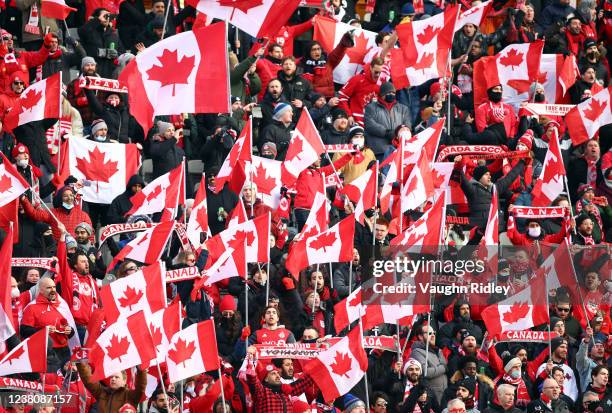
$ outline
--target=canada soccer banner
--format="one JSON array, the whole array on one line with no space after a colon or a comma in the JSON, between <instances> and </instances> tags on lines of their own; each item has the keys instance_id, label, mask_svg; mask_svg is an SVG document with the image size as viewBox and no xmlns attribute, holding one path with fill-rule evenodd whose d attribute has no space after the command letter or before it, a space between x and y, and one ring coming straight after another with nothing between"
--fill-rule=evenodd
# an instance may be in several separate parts
<instances>
[{"instance_id":1,"label":"canada soccer banner","mask_svg":"<svg viewBox=\"0 0 612 413\"><path fill-rule=\"evenodd\" d=\"M345 23L336 22L334 19L320 16L316 16L314 23L314 32L313 39L319 42L325 52L329 54L340 42L341 38L346 32L353 31L355 46L347 49L345 55L336 67L334 68L333 75L334 82L342 84L346 83L351 77L361 72L363 65L373 50L378 48L375 41L377 33L355 27Z\"/></svg>"},{"instance_id":2,"label":"canada soccer banner","mask_svg":"<svg viewBox=\"0 0 612 413\"><path fill-rule=\"evenodd\" d=\"M109 204L119 195L123 193L130 178L137 173L141 163L140 154L135 144L101 143L78 137L74 137L68 140L68 163L71 175L78 179L90 181L90 185L81 189L82 199L88 202L104 204Z\"/></svg>"},{"instance_id":3,"label":"canada soccer banner","mask_svg":"<svg viewBox=\"0 0 612 413\"><path fill-rule=\"evenodd\" d=\"M602 90L587 100L579 104L566 115L565 119L573 145L577 146L598 135L599 129L603 126L612 123L612 85L607 88Z\"/></svg>"},{"instance_id":4,"label":"canada soccer banner","mask_svg":"<svg viewBox=\"0 0 612 413\"><path fill-rule=\"evenodd\" d=\"M230 113L229 76L227 49L227 27L223 21L210 26L180 33L162 40L147 48L128 64L119 77L120 81L128 85L129 93L130 112L146 132L150 129L155 116L188 113Z\"/></svg>"},{"instance_id":5,"label":"canada soccer banner","mask_svg":"<svg viewBox=\"0 0 612 413\"><path fill-rule=\"evenodd\" d=\"M61 73L57 73L41 81L32 84L21 93L18 100L6 115L4 119L4 128L10 130L27 123L52 118L60 118Z\"/></svg>"}]
</instances>

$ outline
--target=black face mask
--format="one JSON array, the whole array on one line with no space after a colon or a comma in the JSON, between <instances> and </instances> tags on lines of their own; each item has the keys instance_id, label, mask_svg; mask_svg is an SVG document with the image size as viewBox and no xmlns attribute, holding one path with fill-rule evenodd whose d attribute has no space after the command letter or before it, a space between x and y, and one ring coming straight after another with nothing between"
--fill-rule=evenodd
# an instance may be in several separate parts
<instances>
[{"instance_id":1,"label":"black face mask","mask_svg":"<svg viewBox=\"0 0 612 413\"><path fill-rule=\"evenodd\" d=\"M384 99L387 103L391 103L395 102L396 99L396 95L394 94L388 94L386 95L385 95Z\"/></svg>"},{"instance_id":2,"label":"black face mask","mask_svg":"<svg viewBox=\"0 0 612 413\"><path fill-rule=\"evenodd\" d=\"M545 95L542 93L536 93L534 96L534 102L541 103L545 101Z\"/></svg>"},{"instance_id":3,"label":"black face mask","mask_svg":"<svg viewBox=\"0 0 612 413\"><path fill-rule=\"evenodd\" d=\"M261 154L260 156L264 158L270 159L274 159L274 154Z\"/></svg>"},{"instance_id":4,"label":"black face mask","mask_svg":"<svg viewBox=\"0 0 612 413\"><path fill-rule=\"evenodd\" d=\"M496 92L488 90L487 93L489 100L495 103L499 103L502 99L502 92Z\"/></svg>"},{"instance_id":5,"label":"black face mask","mask_svg":"<svg viewBox=\"0 0 612 413\"><path fill-rule=\"evenodd\" d=\"M590 52L586 54L589 59L595 59L599 56L597 56L597 52Z\"/></svg>"}]
</instances>

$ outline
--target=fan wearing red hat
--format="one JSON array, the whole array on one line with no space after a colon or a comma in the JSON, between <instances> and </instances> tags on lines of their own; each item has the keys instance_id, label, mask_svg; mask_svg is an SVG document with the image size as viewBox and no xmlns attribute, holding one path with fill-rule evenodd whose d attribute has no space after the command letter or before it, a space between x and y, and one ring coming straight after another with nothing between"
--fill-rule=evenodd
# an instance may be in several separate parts
<instances>
[{"instance_id":1,"label":"fan wearing red hat","mask_svg":"<svg viewBox=\"0 0 612 413\"><path fill-rule=\"evenodd\" d=\"M495 123L503 123L507 136L511 137L515 136L518 126L518 120L513 108L502 101L502 86L498 84L487 89L488 100L478 106L475 111L475 119L477 132L482 132L488 126Z\"/></svg>"},{"instance_id":2,"label":"fan wearing red hat","mask_svg":"<svg viewBox=\"0 0 612 413\"><path fill-rule=\"evenodd\" d=\"M28 183L33 188L37 191L41 198L45 198L54 192L57 189L52 181L41 187L39 187L39 178L43 175L39 168L34 165L30 162L30 153L28 147L21 143L20 143L15 146L11 152L11 156L15 162L16 169ZM29 192L27 195L30 200L32 200L32 196Z\"/></svg>"}]
</instances>

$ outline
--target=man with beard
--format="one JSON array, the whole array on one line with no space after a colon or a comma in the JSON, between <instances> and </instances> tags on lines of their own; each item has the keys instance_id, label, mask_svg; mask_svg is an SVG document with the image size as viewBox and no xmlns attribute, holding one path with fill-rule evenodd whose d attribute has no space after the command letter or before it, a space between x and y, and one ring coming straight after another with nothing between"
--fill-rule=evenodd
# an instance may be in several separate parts
<instances>
[{"instance_id":1,"label":"man with beard","mask_svg":"<svg viewBox=\"0 0 612 413\"><path fill-rule=\"evenodd\" d=\"M464 299L458 299L453 307L453 311L454 319L443 326L440 330L438 340L440 340L441 346L452 341L452 335L453 331L457 331L456 328L460 326L465 329L469 330L476 339L478 341L482 340L482 332L481 328L474 324L471 318L471 311L470 304Z\"/></svg>"},{"instance_id":2,"label":"man with beard","mask_svg":"<svg viewBox=\"0 0 612 413\"><path fill-rule=\"evenodd\" d=\"M516 405L523 408L532 400L527 386L523 379L522 370L522 362L520 358L508 354L503 357L503 370L494 381L496 386L503 384L509 384L515 387L515 395Z\"/></svg>"},{"instance_id":3,"label":"man with beard","mask_svg":"<svg viewBox=\"0 0 612 413\"><path fill-rule=\"evenodd\" d=\"M596 72L594 68L590 66L586 66L581 71L581 76L569 90L570 100L572 104L578 104L590 98L604 88L597 82Z\"/></svg>"},{"instance_id":4,"label":"man with beard","mask_svg":"<svg viewBox=\"0 0 612 413\"><path fill-rule=\"evenodd\" d=\"M469 330L466 329L461 332L460 345L456 353L456 354L449 356L448 367L448 371L453 372L457 371L458 369L461 358L467 355L475 358L477 361L478 372L484 370L489 377L494 377L489 363L483 359L475 337Z\"/></svg>"},{"instance_id":5,"label":"man with beard","mask_svg":"<svg viewBox=\"0 0 612 413\"><path fill-rule=\"evenodd\" d=\"M277 72L277 77L280 81L282 85L284 95L296 110L296 114L299 115L304 107L310 107L311 103L309 99L312 92L312 86L308 80L297 74L297 70L296 59L292 56L287 56L282 61L282 69Z\"/></svg>"},{"instance_id":6,"label":"man with beard","mask_svg":"<svg viewBox=\"0 0 612 413\"><path fill-rule=\"evenodd\" d=\"M269 82L276 77L278 71L282 68L281 64L283 56L283 50L282 46L276 43L273 43L268 46L268 54L263 58L258 59L256 63L256 71L261 81L262 89L258 97L258 100L262 100L268 87Z\"/></svg>"},{"instance_id":7,"label":"man with beard","mask_svg":"<svg viewBox=\"0 0 612 413\"><path fill-rule=\"evenodd\" d=\"M592 327L587 327L585 336L580 343L579 349L576 355L576 369L579 374L582 391L586 390L591 381L592 371L594 371L598 366L606 364L605 346L607 342L607 338L604 334L598 333L594 335Z\"/></svg>"},{"instance_id":8,"label":"man with beard","mask_svg":"<svg viewBox=\"0 0 612 413\"><path fill-rule=\"evenodd\" d=\"M403 397L404 403L408 403L408 400L413 400L415 394L422 394L427 393L427 400L431 403L433 411L438 411L438 402L433 392L422 379L423 372L421 363L417 360L413 358L409 358L403 366L403 373L406 379ZM403 400L398 400L400 404ZM411 398L411 393L413 397Z\"/></svg>"},{"instance_id":9,"label":"man with beard","mask_svg":"<svg viewBox=\"0 0 612 413\"><path fill-rule=\"evenodd\" d=\"M331 126L326 128L322 131L321 136L323 143L328 145L343 144L347 142L349 123L347 113L342 109L336 107L330 110L331 120Z\"/></svg>"},{"instance_id":10,"label":"man with beard","mask_svg":"<svg viewBox=\"0 0 612 413\"><path fill-rule=\"evenodd\" d=\"M260 105L262 113L262 117L260 120L259 127L260 135L267 126L273 123L274 119L275 110L281 103L290 104L283 92L283 87L281 82L279 79L273 78L269 82L265 90L266 91ZM260 137L260 144L264 142ZM293 123L293 112L291 120Z\"/></svg>"},{"instance_id":11,"label":"man with beard","mask_svg":"<svg viewBox=\"0 0 612 413\"><path fill-rule=\"evenodd\" d=\"M583 144L583 156L574 158L570 162L568 170L573 172L567 175L568 180L569 192L573 200L577 200L576 196L579 192L579 189L584 183L594 188L600 183L604 181L603 172L604 157L601 156L601 147L598 139L591 139Z\"/></svg>"},{"instance_id":12,"label":"man with beard","mask_svg":"<svg viewBox=\"0 0 612 413\"><path fill-rule=\"evenodd\" d=\"M478 132L482 132L486 127L496 123L503 123L506 132L506 136L511 137L515 136L518 126L518 120L513 108L502 101L503 90L501 84L497 84L487 89L488 100L478 106L475 111L475 118L476 128Z\"/></svg>"},{"instance_id":13,"label":"man with beard","mask_svg":"<svg viewBox=\"0 0 612 413\"><path fill-rule=\"evenodd\" d=\"M556 337L551 340L551 349L552 353L551 358L548 363L544 363L538 368L537 375L538 378L543 379L550 376L553 367L557 366L563 369L565 378L562 388L562 392L568 396L574 401L576 401L578 396L578 391L576 375L575 371L570 366L567 359L568 353L568 341L561 337ZM528 408L529 413L534 412L529 407L530 405L532 408L542 400L538 400L531 403ZM545 379L543 387L546 388L548 379ZM553 386L560 387L555 381ZM558 394L556 398L558 400Z\"/></svg>"},{"instance_id":14,"label":"man with beard","mask_svg":"<svg viewBox=\"0 0 612 413\"><path fill-rule=\"evenodd\" d=\"M598 244L601 242L601 238L597 237L594 231L594 223L591 217L585 214L580 214L575 217L577 233L573 234L572 241L573 244L581 245L586 246Z\"/></svg>"},{"instance_id":15,"label":"man with beard","mask_svg":"<svg viewBox=\"0 0 612 413\"><path fill-rule=\"evenodd\" d=\"M439 403L447 386L447 363L441 349L436 346L436 333L432 327L427 325L420 325L417 340L412 344L412 348L411 356L423 366L427 363L425 370L424 375L431 390L435 396L435 400Z\"/></svg>"},{"instance_id":16,"label":"man with beard","mask_svg":"<svg viewBox=\"0 0 612 413\"><path fill-rule=\"evenodd\" d=\"M144 186L144 181L140 175L136 174L131 177L130 178L123 193L117 196L111 203L107 213L107 223L124 223L128 219L123 215L132 208L132 203L129 199L138 192L141 191Z\"/></svg>"},{"instance_id":17,"label":"man with beard","mask_svg":"<svg viewBox=\"0 0 612 413\"><path fill-rule=\"evenodd\" d=\"M89 56L85 56L81 61L81 70L79 76L70 83L67 87L67 98L72 106L78 110L81 115L84 127L90 125L94 119L94 115L89 103L88 98L85 94L85 90L80 85L81 79L87 76L101 77L96 71L97 65L95 59ZM98 91L93 91L96 96Z\"/></svg>"},{"instance_id":18,"label":"man with beard","mask_svg":"<svg viewBox=\"0 0 612 413\"><path fill-rule=\"evenodd\" d=\"M602 60L601 54L597 46L597 42L591 38L587 38L584 42L583 46L584 48L584 55L579 62L579 67L582 68L581 72L587 67L592 67L595 71L597 82L604 86L608 85L610 75L608 69Z\"/></svg>"},{"instance_id":19,"label":"man with beard","mask_svg":"<svg viewBox=\"0 0 612 413\"><path fill-rule=\"evenodd\" d=\"M571 301L570 297L565 293L558 293L556 298L555 313L556 316L563 320L565 327L565 331L568 336L573 338L577 340L578 338L582 336L583 330L578 320L571 314L572 310Z\"/></svg>"}]
</instances>

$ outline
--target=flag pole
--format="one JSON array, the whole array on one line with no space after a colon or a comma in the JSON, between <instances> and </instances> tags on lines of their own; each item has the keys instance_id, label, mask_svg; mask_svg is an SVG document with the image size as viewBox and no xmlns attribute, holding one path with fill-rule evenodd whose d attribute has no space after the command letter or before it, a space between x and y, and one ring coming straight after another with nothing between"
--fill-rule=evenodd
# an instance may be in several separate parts
<instances>
[{"instance_id":1,"label":"flag pole","mask_svg":"<svg viewBox=\"0 0 612 413\"><path fill-rule=\"evenodd\" d=\"M351 258L351 260L349 263L349 296L352 292L352 279L353 265L353 261Z\"/></svg>"},{"instance_id":2,"label":"flag pole","mask_svg":"<svg viewBox=\"0 0 612 413\"><path fill-rule=\"evenodd\" d=\"M227 413L226 402L224 391L223 381L222 376L221 369L219 366L218 370L221 393L221 397L223 406L223 412L226 413Z\"/></svg>"},{"instance_id":3,"label":"flag pole","mask_svg":"<svg viewBox=\"0 0 612 413\"><path fill-rule=\"evenodd\" d=\"M366 401L366 405L369 409L370 404L369 400L368 379L368 368L366 365L366 370L364 376L365 391ZM363 340L364 334L362 322L362 315L360 310L359 321L360 337L361 343L360 343L362 347L363 345Z\"/></svg>"},{"instance_id":4,"label":"flag pole","mask_svg":"<svg viewBox=\"0 0 612 413\"><path fill-rule=\"evenodd\" d=\"M171 0L168 0L166 4L166 7L164 20L163 29L161 37L161 41L162 40L164 39L166 30L168 17L171 3Z\"/></svg>"},{"instance_id":5,"label":"flag pole","mask_svg":"<svg viewBox=\"0 0 612 413\"><path fill-rule=\"evenodd\" d=\"M43 208L44 209L49 213L58 224L63 224L57 217L47 206L38 193L31 187L30 186L31 193L34 194L39 201Z\"/></svg>"},{"instance_id":6,"label":"flag pole","mask_svg":"<svg viewBox=\"0 0 612 413\"><path fill-rule=\"evenodd\" d=\"M333 277L333 273L332 264L333 263L329 262L329 271L330 285L332 289L334 288ZM351 261L352 263L352 260Z\"/></svg>"},{"instance_id":7,"label":"flag pole","mask_svg":"<svg viewBox=\"0 0 612 413\"><path fill-rule=\"evenodd\" d=\"M449 49L448 60L448 83L447 106L447 133L450 134L451 126L451 98L453 77L452 66L452 53ZM461 6L459 4L453 28L453 33L454 33L460 14L461 10ZM468 55L473 43L477 36L474 36L468 48L467 53Z\"/></svg>"},{"instance_id":8,"label":"flag pole","mask_svg":"<svg viewBox=\"0 0 612 413\"><path fill-rule=\"evenodd\" d=\"M249 326L249 320L248 299L248 277L249 279L248 270L248 266L246 262L246 256L245 259L246 274L245 285L245 327ZM248 349L249 343L248 336L245 341L245 351L249 350ZM246 239L244 239L243 242L243 247L246 251ZM266 307L268 305L267 301L266 303Z\"/></svg>"},{"instance_id":9,"label":"flag pole","mask_svg":"<svg viewBox=\"0 0 612 413\"><path fill-rule=\"evenodd\" d=\"M376 222L378 218L377 201L376 203L378 192L378 176L379 166L379 162L377 159L376 163L375 174L376 185L374 193L374 219L372 227L372 258L374 258L375 254L375 247L376 243L375 236L375 230Z\"/></svg>"},{"instance_id":10,"label":"flag pole","mask_svg":"<svg viewBox=\"0 0 612 413\"><path fill-rule=\"evenodd\" d=\"M404 151L404 139L403 135L400 139L400 164L399 162L400 167L398 173L400 180L400 198L399 202L400 202L399 225L399 230L398 235L401 235L403 231L403 212L404 212L402 207L403 203L403 184L404 178L403 173ZM392 215L392 210L391 213Z\"/></svg>"},{"instance_id":11,"label":"flag pole","mask_svg":"<svg viewBox=\"0 0 612 413\"><path fill-rule=\"evenodd\" d=\"M545 284L546 306L546 310L549 315L550 313L550 306L549 293L547 279L546 273L544 279ZM552 340L551 335L550 316L547 328L548 330L548 343L549 355L549 359L552 359ZM535 242L538 243L537 239Z\"/></svg>"}]
</instances>

